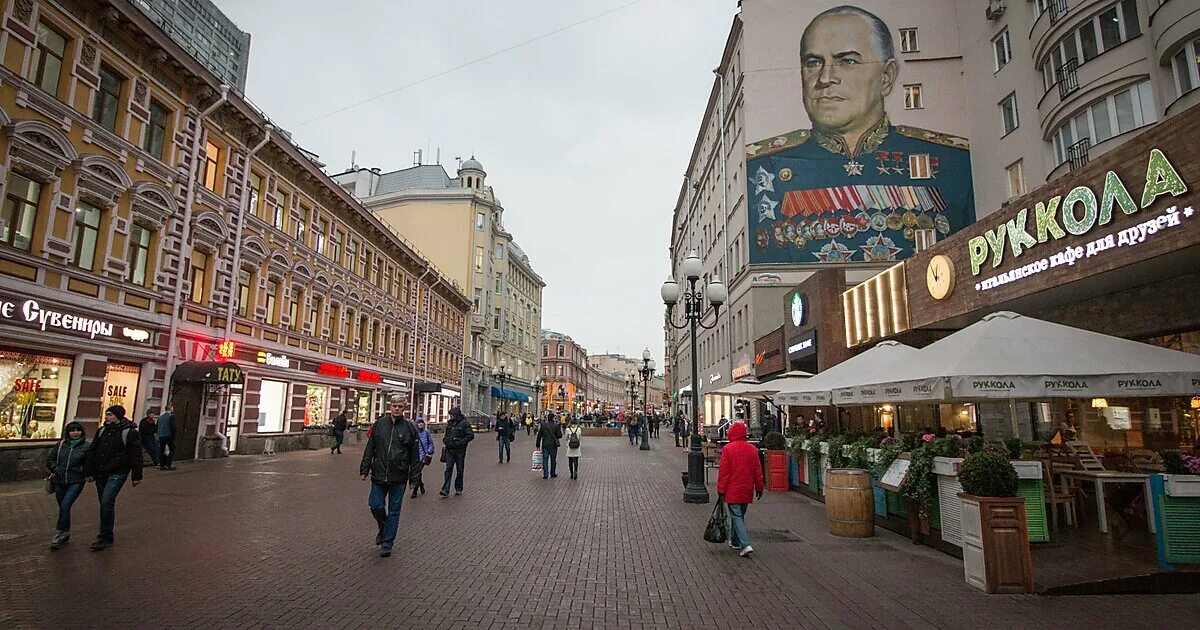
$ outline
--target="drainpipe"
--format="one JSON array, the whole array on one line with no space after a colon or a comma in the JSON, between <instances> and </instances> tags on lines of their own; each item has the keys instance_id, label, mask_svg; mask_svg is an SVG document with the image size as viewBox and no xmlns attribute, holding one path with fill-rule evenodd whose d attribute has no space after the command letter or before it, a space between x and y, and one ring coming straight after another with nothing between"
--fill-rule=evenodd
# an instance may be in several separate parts
<instances>
[{"instance_id":1,"label":"drainpipe","mask_svg":"<svg viewBox=\"0 0 1200 630\"><path fill-rule=\"evenodd\" d=\"M202 124L205 118L227 101L230 88L227 84L221 84L219 99L202 111L195 121L196 129L191 153L190 170L185 200L179 261L175 275L175 283L172 307L172 316L169 335L164 389L160 404L164 409L169 400L171 376L175 367L175 346L177 342L179 318L182 296L182 285L183 275L186 268L184 261L189 259L192 250L191 239L191 220L194 202L196 181L198 176L198 160L201 145L208 135Z\"/></svg>"},{"instance_id":2,"label":"drainpipe","mask_svg":"<svg viewBox=\"0 0 1200 630\"><path fill-rule=\"evenodd\" d=\"M426 319L425 335L423 347L425 348L428 356L429 354L428 346L431 327L432 308L428 301L428 294L442 281L442 277L439 275L427 288L426 292L428 309L429 313ZM427 359L424 368L424 376L427 380L429 369L429 363ZM414 362L414 376L416 367Z\"/></svg>"},{"instance_id":3,"label":"drainpipe","mask_svg":"<svg viewBox=\"0 0 1200 630\"><path fill-rule=\"evenodd\" d=\"M233 287L237 287L236 274L240 273L240 264L242 256L241 246L248 194L248 182L251 171L251 158L271 140L273 125L267 124L265 128L265 137L246 155L246 166L242 176L241 186L242 194L240 200L237 223L237 231L235 238L232 271L235 275L232 283ZM234 313L234 301L232 295L228 302L225 327L225 339L230 338L232 331L232 320Z\"/></svg>"},{"instance_id":4,"label":"drainpipe","mask_svg":"<svg viewBox=\"0 0 1200 630\"><path fill-rule=\"evenodd\" d=\"M727 280L733 275L730 260L730 252L728 235L729 227L727 208L728 191L727 180L726 129L726 103L723 78L719 68L713 71L717 76L719 87L719 156L721 189L722 191L720 208L722 213L725 278L722 280ZM725 309L727 354L730 367L730 382L732 382L733 334L731 319L732 308Z\"/></svg>"},{"instance_id":5,"label":"drainpipe","mask_svg":"<svg viewBox=\"0 0 1200 630\"><path fill-rule=\"evenodd\" d=\"M414 345L414 356L412 364L412 387L410 393L410 408L412 413L416 414L415 403L416 391L415 391L417 371L417 362L420 354L416 352L415 346L417 330L419 320L420 302L420 284L424 277L432 271L432 267L427 266L415 284L414 289L417 293L418 301L414 316L412 336L412 341Z\"/></svg>"}]
</instances>

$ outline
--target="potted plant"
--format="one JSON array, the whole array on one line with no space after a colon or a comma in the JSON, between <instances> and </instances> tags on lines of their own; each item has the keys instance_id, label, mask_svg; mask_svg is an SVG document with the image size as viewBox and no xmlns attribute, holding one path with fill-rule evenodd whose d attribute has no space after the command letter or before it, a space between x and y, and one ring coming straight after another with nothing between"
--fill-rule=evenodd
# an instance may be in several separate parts
<instances>
[{"instance_id":1,"label":"potted plant","mask_svg":"<svg viewBox=\"0 0 1200 630\"><path fill-rule=\"evenodd\" d=\"M986 451L969 455L963 462L959 477L964 492L960 493L964 570L964 575L967 583L988 593L1033 593L1032 562L1028 537L1025 500L1018 496L1019 481L1016 470L1004 454Z\"/></svg>"},{"instance_id":2,"label":"potted plant","mask_svg":"<svg viewBox=\"0 0 1200 630\"><path fill-rule=\"evenodd\" d=\"M781 432L770 432L763 438L763 446L767 453L767 485L769 491L784 492L788 491L788 482L787 477L788 471L786 447L788 442Z\"/></svg>"}]
</instances>

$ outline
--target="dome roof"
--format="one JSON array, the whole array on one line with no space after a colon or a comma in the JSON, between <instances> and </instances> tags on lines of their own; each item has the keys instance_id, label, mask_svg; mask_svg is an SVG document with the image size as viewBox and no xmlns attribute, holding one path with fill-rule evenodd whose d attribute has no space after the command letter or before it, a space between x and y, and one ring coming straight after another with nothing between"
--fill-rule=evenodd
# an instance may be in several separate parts
<instances>
[{"instance_id":1,"label":"dome roof","mask_svg":"<svg viewBox=\"0 0 1200 630\"><path fill-rule=\"evenodd\" d=\"M481 163L473 156L462 163L458 171L475 170L483 172L484 170Z\"/></svg>"}]
</instances>

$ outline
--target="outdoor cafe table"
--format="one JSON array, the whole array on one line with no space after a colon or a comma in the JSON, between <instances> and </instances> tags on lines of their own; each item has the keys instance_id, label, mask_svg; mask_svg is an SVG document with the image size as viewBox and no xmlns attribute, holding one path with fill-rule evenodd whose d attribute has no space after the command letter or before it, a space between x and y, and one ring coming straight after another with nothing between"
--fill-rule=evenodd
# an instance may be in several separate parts
<instances>
[{"instance_id":1,"label":"outdoor cafe table","mask_svg":"<svg viewBox=\"0 0 1200 630\"><path fill-rule=\"evenodd\" d=\"M1108 533L1104 484L1138 483L1144 485L1144 499L1146 506L1147 521L1150 533L1156 533L1154 521L1154 514L1149 479L1149 475L1140 473L1102 470L1098 471L1076 470L1055 471L1063 478L1063 493L1067 492L1066 479L1071 478L1083 481L1090 481L1094 484L1100 533Z\"/></svg>"}]
</instances>

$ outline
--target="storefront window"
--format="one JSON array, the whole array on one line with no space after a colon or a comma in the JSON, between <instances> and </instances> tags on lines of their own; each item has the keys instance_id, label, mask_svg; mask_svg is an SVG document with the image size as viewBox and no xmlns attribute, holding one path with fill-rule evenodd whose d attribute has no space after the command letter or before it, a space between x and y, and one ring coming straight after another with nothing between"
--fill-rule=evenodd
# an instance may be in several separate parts
<instances>
[{"instance_id":1,"label":"storefront window","mask_svg":"<svg viewBox=\"0 0 1200 630\"><path fill-rule=\"evenodd\" d=\"M308 385L306 393L305 425L309 425L313 424L322 425L328 423L328 403L329 391L328 387Z\"/></svg>"},{"instance_id":2,"label":"storefront window","mask_svg":"<svg viewBox=\"0 0 1200 630\"><path fill-rule=\"evenodd\" d=\"M371 392L361 390L357 392L357 401L356 418L358 422L371 422L375 417L372 412L371 399Z\"/></svg>"},{"instance_id":3,"label":"storefront window","mask_svg":"<svg viewBox=\"0 0 1200 630\"><path fill-rule=\"evenodd\" d=\"M286 408L288 383L264 379L261 383L258 422L258 429L259 433L282 432L284 427L284 412Z\"/></svg>"},{"instance_id":4,"label":"storefront window","mask_svg":"<svg viewBox=\"0 0 1200 630\"><path fill-rule=\"evenodd\" d=\"M59 437L65 414L72 361L63 358L0 351L0 440L55 439Z\"/></svg>"},{"instance_id":5,"label":"storefront window","mask_svg":"<svg viewBox=\"0 0 1200 630\"><path fill-rule=\"evenodd\" d=\"M120 405L126 409L127 417L135 419L135 409L140 372L139 366L119 363L111 363L107 365L104 389L103 408L115 405ZM102 417L97 420L103 422Z\"/></svg>"}]
</instances>

